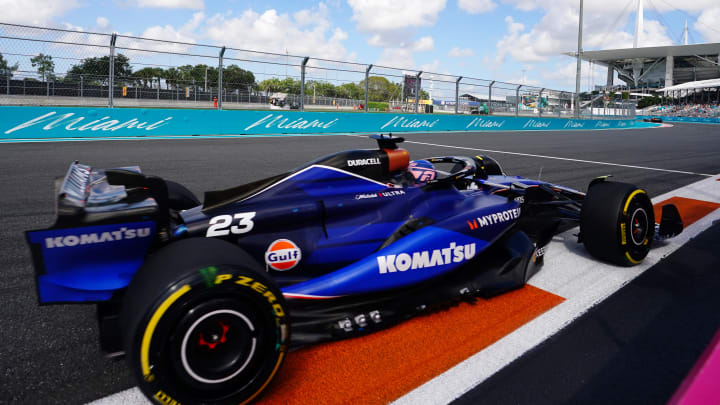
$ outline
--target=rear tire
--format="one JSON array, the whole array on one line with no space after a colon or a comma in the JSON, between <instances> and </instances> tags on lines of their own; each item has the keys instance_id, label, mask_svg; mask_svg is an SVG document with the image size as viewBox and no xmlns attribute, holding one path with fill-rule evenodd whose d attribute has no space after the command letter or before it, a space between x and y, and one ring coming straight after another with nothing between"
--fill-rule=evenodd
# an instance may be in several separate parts
<instances>
[{"instance_id":1,"label":"rear tire","mask_svg":"<svg viewBox=\"0 0 720 405\"><path fill-rule=\"evenodd\" d=\"M266 387L282 364L289 341L289 319L282 294L258 264L242 250L227 242L216 239L192 238L173 243L150 257L134 277L125 296L122 320L128 362L142 392L150 399L162 403L240 403L252 400Z\"/></svg>"},{"instance_id":2,"label":"rear tire","mask_svg":"<svg viewBox=\"0 0 720 405\"><path fill-rule=\"evenodd\" d=\"M652 204L646 192L631 184L603 181L591 185L583 202L580 225L582 241L590 254L601 260L624 266L630 266L638 264L645 258L649 251L655 233L655 222Z\"/></svg>"}]
</instances>

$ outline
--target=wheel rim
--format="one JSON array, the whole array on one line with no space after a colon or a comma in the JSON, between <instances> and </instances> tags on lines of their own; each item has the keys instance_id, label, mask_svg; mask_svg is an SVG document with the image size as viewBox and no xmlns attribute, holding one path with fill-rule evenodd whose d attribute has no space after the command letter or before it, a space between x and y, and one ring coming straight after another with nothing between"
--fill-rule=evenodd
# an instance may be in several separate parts
<instances>
[{"instance_id":1,"label":"wheel rim","mask_svg":"<svg viewBox=\"0 0 720 405\"><path fill-rule=\"evenodd\" d=\"M232 309L219 309L207 313L197 318L187 330L184 335L180 349L181 362L185 372L196 381L207 384L216 384L228 381L240 374L248 365L255 354L257 346L256 328L247 316L240 312Z\"/></svg>"},{"instance_id":2,"label":"wheel rim","mask_svg":"<svg viewBox=\"0 0 720 405\"><path fill-rule=\"evenodd\" d=\"M649 222L648 218L647 213L643 208L638 208L633 211L630 220L630 233L631 239L634 245L639 246L645 244L649 229Z\"/></svg>"}]
</instances>

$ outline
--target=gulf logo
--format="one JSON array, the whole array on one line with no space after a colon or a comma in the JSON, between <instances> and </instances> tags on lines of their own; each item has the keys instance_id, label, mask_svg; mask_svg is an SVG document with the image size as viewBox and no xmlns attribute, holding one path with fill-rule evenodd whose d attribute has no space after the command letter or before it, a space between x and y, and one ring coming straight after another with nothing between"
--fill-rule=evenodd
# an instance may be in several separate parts
<instances>
[{"instance_id":1,"label":"gulf logo","mask_svg":"<svg viewBox=\"0 0 720 405\"><path fill-rule=\"evenodd\" d=\"M295 243L290 240L284 239L278 239L271 243L265 254L265 262L272 269L280 271L286 271L295 267L301 261L301 250Z\"/></svg>"}]
</instances>

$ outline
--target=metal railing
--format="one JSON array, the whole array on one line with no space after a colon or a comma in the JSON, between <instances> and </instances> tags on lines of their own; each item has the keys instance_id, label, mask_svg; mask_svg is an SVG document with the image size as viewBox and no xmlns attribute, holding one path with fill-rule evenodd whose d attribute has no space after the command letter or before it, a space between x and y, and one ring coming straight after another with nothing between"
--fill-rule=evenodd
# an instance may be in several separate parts
<instances>
[{"instance_id":1,"label":"metal railing","mask_svg":"<svg viewBox=\"0 0 720 405\"><path fill-rule=\"evenodd\" d=\"M297 55L256 51L222 46L151 39L124 35L86 32L0 23L0 105L81 105L119 107L129 106L201 108L326 110L471 114L572 117L574 94L570 92L462 76ZM619 115L614 111L606 116L622 117L630 115L631 109L624 107ZM592 107L584 116L595 117L600 112Z\"/></svg>"}]
</instances>

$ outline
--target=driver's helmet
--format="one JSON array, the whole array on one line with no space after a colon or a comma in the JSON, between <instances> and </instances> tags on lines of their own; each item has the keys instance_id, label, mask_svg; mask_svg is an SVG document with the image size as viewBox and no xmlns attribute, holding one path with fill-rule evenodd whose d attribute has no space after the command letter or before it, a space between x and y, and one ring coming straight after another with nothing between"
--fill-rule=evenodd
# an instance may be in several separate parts
<instances>
[{"instance_id":1,"label":"driver's helmet","mask_svg":"<svg viewBox=\"0 0 720 405\"><path fill-rule=\"evenodd\" d=\"M425 183L435 179L437 175L437 171L432 163L426 160L416 160L410 162L408 167L408 171L412 174L418 183Z\"/></svg>"}]
</instances>

